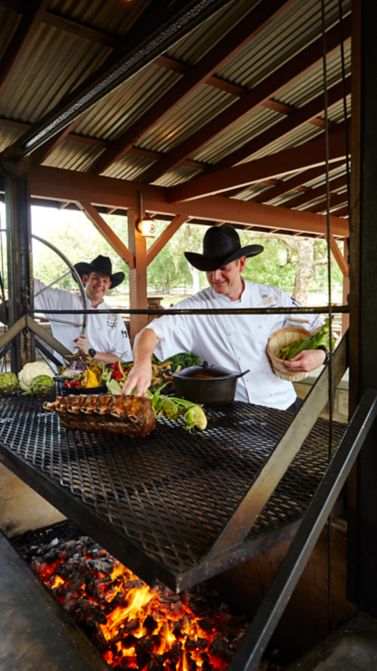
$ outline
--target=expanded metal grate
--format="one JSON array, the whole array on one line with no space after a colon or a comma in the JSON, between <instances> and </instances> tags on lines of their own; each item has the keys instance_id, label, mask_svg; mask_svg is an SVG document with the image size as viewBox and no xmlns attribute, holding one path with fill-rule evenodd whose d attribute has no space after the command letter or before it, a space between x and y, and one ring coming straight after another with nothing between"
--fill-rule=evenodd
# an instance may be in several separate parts
<instances>
[{"instance_id":1,"label":"expanded metal grate","mask_svg":"<svg viewBox=\"0 0 377 671\"><path fill-rule=\"evenodd\" d=\"M329 456L329 423L318 420L295 460L258 519L243 546L210 567L203 559L292 420L292 416L282 411L237 402L223 409L208 409L208 429L204 432L189 433L179 423L159 420L155 432L143 439L77 432L61 428L57 415L42 410L41 403L32 399L13 398L2 401L0 409L0 458L21 477L111 551L147 581L159 577L174 589L186 587L245 559L284 531L291 533L291 527L303 514L325 470ZM345 427L335 423L332 428L333 450L338 445Z\"/></svg>"}]
</instances>

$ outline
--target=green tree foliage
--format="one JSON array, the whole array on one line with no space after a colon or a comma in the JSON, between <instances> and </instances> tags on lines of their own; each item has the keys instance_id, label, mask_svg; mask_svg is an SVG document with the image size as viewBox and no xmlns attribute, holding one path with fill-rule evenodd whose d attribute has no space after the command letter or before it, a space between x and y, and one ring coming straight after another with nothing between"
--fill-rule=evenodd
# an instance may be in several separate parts
<instances>
[{"instance_id":1,"label":"green tree foliage","mask_svg":"<svg viewBox=\"0 0 377 671\"><path fill-rule=\"evenodd\" d=\"M115 270L124 270L126 277L125 283L113 293L124 293L128 283L128 267L119 257L84 214L61 211L55 211L50 218L45 216L47 208L34 208L33 232L51 242L63 252L73 264L79 261L89 261L99 254L110 255ZM195 270L184 257L184 251L202 252L202 240L208 226L194 224L183 224L147 268L148 292L166 294L174 290L189 294L206 285L206 275ZM264 246L264 253L248 259L244 273L244 278L255 282L276 285L288 292L293 292L297 276L300 271L300 248L301 238L289 236L272 236L257 234L253 231L240 231L241 245L260 244ZM61 259L45 246L34 242L33 247L35 276L48 284L55 278L66 272L67 268ZM328 280L326 240L314 240L313 267L310 277L310 290L327 295ZM121 240L127 245L127 221L125 217L114 215L102 215L107 223ZM342 275L336 263L331 261L331 282L333 287L341 287ZM69 272L59 283L59 287L72 288L75 284ZM165 222L156 221L156 233L157 237L169 225ZM44 209L43 224L39 221L38 215ZM153 245L154 240L147 240L147 246Z\"/></svg>"},{"instance_id":2,"label":"green tree foliage","mask_svg":"<svg viewBox=\"0 0 377 671\"><path fill-rule=\"evenodd\" d=\"M82 261L89 262L100 254L111 257L114 270L124 270L126 277L125 282L115 292L124 290L124 286L128 284L128 267L119 257L83 213L79 212L52 211L48 218L48 208L32 208L33 217L32 233L49 242L64 254L72 264ZM59 278L54 286L67 289L75 287L75 283L66 264L57 254L44 244L34 239L33 244L33 256L34 276L45 283L49 284ZM127 244L127 223L126 218L113 215L103 215L104 219L121 240Z\"/></svg>"}]
</instances>

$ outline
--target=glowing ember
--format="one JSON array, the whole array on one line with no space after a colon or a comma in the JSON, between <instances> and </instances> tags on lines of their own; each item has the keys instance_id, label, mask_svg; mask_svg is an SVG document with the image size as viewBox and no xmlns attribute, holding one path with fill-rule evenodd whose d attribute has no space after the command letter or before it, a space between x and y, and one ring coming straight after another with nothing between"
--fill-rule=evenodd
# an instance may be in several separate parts
<instances>
[{"instance_id":1,"label":"glowing ember","mask_svg":"<svg viewBox=\"0 0 377 671\"><path fill-rule=\"evenodd\" d=\"M116 670L126 669L137 671L227 671L236 643L243 635L245 622L235 621L223 604L214 613L204 606L202 597L197 598L191 594L176 595L163 586L151 588L90 539L82 537L76 541L70 541L55 549L54 561L43 562L34 560L32 565L41 580L84 629L100 649L105 661Z\"/></svg>"}]
</instances>

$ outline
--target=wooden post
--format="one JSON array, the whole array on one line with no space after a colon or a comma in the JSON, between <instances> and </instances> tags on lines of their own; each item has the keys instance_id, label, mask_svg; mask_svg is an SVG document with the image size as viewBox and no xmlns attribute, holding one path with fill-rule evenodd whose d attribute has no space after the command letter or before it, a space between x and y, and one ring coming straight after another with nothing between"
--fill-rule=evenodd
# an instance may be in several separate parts
<instances>
[{"instance_id":1,"label":"wooden post","mask_svg":"<svg viewBox=\"0 0 377 671\"><path fill-rule=\"evenodd\" d=\"M129 270L130 300L130 309L147 309L147 272L146 249L146 241L136 227L136 223L139 217L136 215L134 210L128 210L128 246L135 259L135 266ZM148 323L148 315L134 315L130 314L130 336L132 344L136 334Z\"/></svg>"}]
</instances>

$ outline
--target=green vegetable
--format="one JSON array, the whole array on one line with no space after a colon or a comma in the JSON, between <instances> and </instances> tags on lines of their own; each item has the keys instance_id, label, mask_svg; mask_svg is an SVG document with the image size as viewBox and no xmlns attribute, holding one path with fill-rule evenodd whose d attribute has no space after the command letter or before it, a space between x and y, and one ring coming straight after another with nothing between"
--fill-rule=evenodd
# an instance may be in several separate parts
<instances>
[{"instance_id":1,"label":"green vegetable","mask_svg":"<svg viewBox=\"0 0 377 671\"><path fill-rule=\"evenodd\" d=\"M182 352L184 353L179 353L171 357L163 362L161 362L153 355L153 361L158 364L170 364L170 367L173 372L192 366L196 365L200 365L202 362L201 358L195 354L191 353L186 353Z\"/></svg>"},{"instance_id":2,"label":"green vegetable","mask_svg":"<svg viewBox=\"0 0 377 671\"><path fill-rule=\"evenodd\" d=\"M176 420L179 416L183 416L186 428L191 431L194 427L203 430L207 427L207 418L201 405L192 402L181 398L168 396L161 394L162 387L155 392L148 391L147 395L151 402L157 416L163 415L169 419Z\"/></svg>"},{"instance_id":3,"label":"green vegetable","mask_svg":"<svg viewBox=\"0 0 377 671\"><path fill-rule=\"evenodd\" d=\"M18 374L19 384L22 390L26 392L30 392L32 382L34 378L40 375L46 375L52 378L54 374L46 363L42 361L37 361L31 362L25 364Z\"/></svg>"},{"instance_id":4,"label":"green vegetable","mask_svg":"<svg viewBox=\"0 0 377 671\"><path fill-rule=\"evenodd\" d=\"M37 375L31 382L30 391L31 395L41 398L46 398L54 391L55 387L55 382L50 376L45 374Z\"/></svg>"},{"instance_id":5,"label":"green vegetable","mask_svg":"<svg viewBox=\"0 0 377 671\"><path fill-rule=\"evenodd\" d=\"M111 395L118 395L122 394L122 387L120 383L116 380L114 379L110 379L106 381L106 386L108 390Z\"/></svg>"},{"instance_id":6,"label":"green vegetable","mask_svg":"<svg viewBox=\"0 0 377 671\"><path fill-rule=\"evenodd\" d=\"M292 344L284 346L278 353L278 358L285 360L291 360L300 353L305 350L316 349L321 346L325 346L328 350L330 347L329 320L327 320L320 330L319 330L311 336L301 341L292 343ZM335 340L333 339L333 345Z\"/></svg>"},{"instance_id":7,"label":"green vegetable","mask_svg":"<svg viewBox=\"0 0 377 671\"><path fill-rule=\"evenodd\" d=\"M8 396L18 389L19 385L17 375L12 372L0 372L0 394L4 396Z\"/></svg>"}]
</instances>

